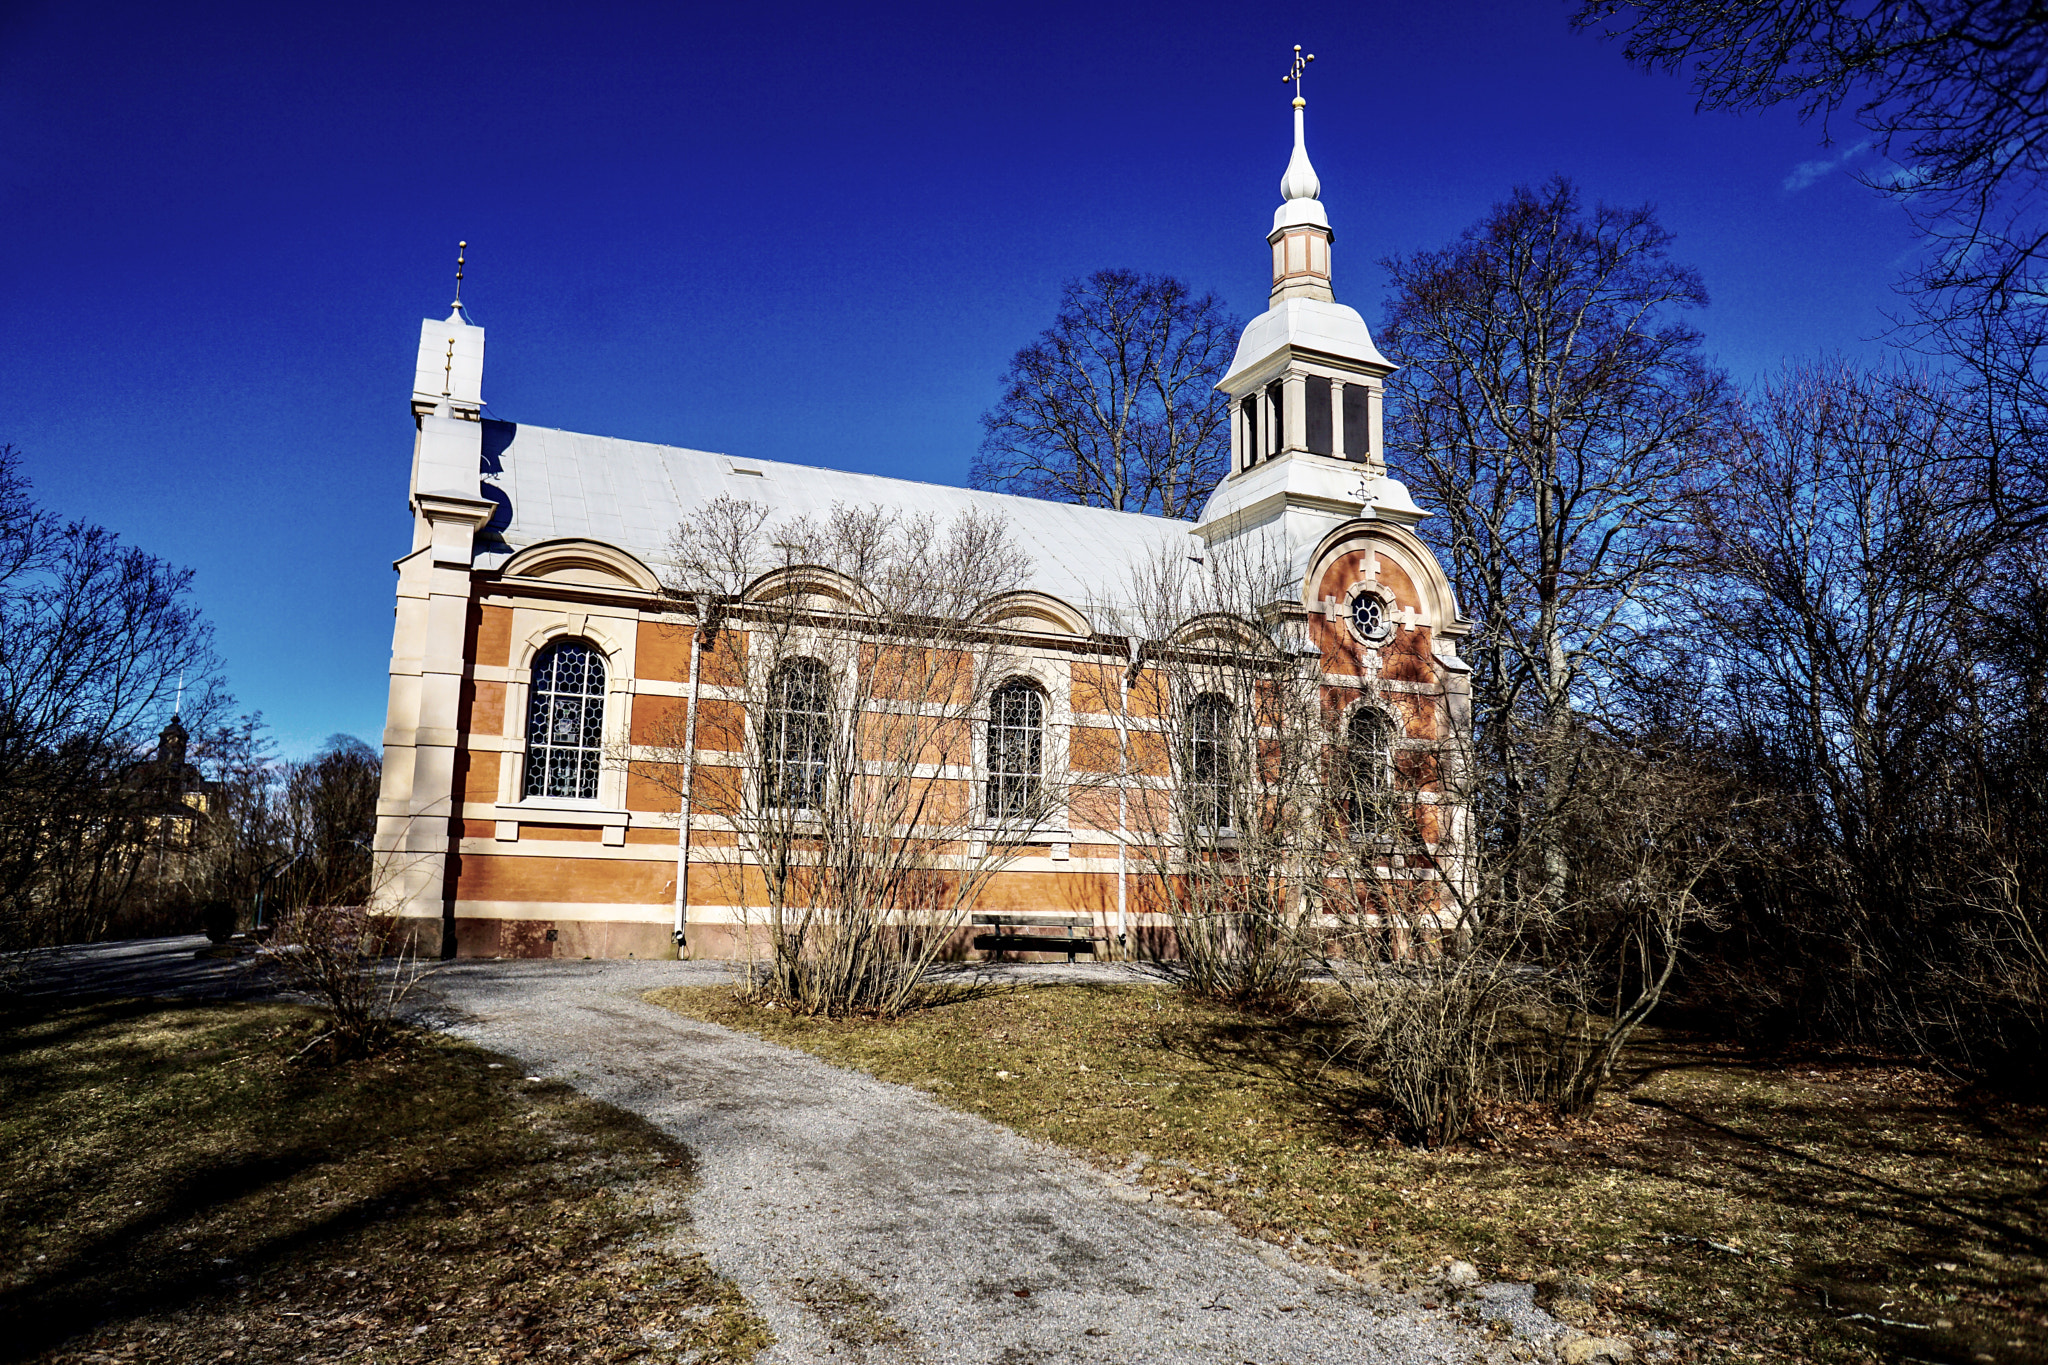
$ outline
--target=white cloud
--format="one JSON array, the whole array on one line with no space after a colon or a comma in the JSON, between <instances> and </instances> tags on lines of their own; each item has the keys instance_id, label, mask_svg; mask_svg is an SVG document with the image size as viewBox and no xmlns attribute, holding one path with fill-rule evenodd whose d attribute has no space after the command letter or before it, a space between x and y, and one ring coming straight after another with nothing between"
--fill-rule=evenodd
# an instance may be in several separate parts
<instances>
[{"instance_id":1,"label":"white cloud","mask_svg":"<svg viewBox=\"0 0 2048 1365\"><path fill-rule=\"evenodd\" d=\"M1783 188L1788 192L1797 192L1807 188L1870 149L1871 141L1865 140L1851 146L1832 159L1801 162L1795 166L1783 182Z\"/></svg>"}]
</instances>

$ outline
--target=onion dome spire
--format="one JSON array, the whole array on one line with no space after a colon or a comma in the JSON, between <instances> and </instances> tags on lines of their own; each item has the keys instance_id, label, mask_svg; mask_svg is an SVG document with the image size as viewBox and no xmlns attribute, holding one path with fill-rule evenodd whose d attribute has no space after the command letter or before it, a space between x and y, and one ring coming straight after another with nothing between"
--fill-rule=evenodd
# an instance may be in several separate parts
<instances>
[{"instance_id":1,"label":"onion dome spire","mask_svg":"<svg viewBox=\"0 0 2048 1365\"><path fill-rule=\"evenodd\" d=\"M1312 298L1331 302L1330 246L1333 239L1326 212L1320 202L1321 182L1309 159L1305 144L1305 101L1300 92L1302 73L1314 57L1295 45L1293 65L1284 80L1293 82L1296 91L1292 101L1294 136L1292 153L1280 184L1283 203L1275 212L1273 229L1267 238L1272 249L1273 274L1270 301L1275 305L1288 298Z\"/></svg>"},{"instance_id":2,"label":"onion dome spire","mask_svg":"<svg viewBox=\"0 0 2048 1365\"><path fill-rule=\"evenodd\" d=\"M1321 182L1306 153L1304 123L1305 101L1297 95L1293 101L1294 141L1292 155L1280 184L1283 200L1320 199Z\"/></svg>"}]
</instances>

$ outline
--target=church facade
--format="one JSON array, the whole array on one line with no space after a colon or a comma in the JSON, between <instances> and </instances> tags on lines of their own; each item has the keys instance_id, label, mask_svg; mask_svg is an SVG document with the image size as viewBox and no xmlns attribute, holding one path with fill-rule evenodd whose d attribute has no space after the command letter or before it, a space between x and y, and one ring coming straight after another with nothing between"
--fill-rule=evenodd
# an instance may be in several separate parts
<instances>
[{"instance_id":1,"label":"church facade","mask_svg":"<svg viewBox=\"0 0 2048 1365\"><path fill-rule=\"evenodd\" d=\"M1270 234L1271 307L1247 326L1222 387L1232 401L1230 468L1194 523L501 422L484 415L484 333L461 310L422 324L412 403L417 430L409 493L415 534L398 576L374 899L409 925L423 950L463 956L720 957L742 954L761 907L731 805L710 794L750 780L698 714L746 717L747 607L770 587L680 583L670 549L675 533L722 500L745 499L783 518L822 515L836 504L1000 520L1031 565L1023 589L1002 595L975 626L1015 663L1016 677L980 719L975 754L940 773L976 809L996 810L1017 764L1079 763L1078 735L1130 727L1100 680L1142 667L1121 601L1149 564L1248 552L1282 568L1284 613L1337 710L1368 719L1388 777L1412 808L1413 855L1389 860L1411 878L1452 876L1462 817L1452 792L1470 707L1458 642L1466 629L1447 578L1413 527L1425 515L1386 471L1381 412L1388 364L1358 314L1332 296L1330 230L1295 98L1295 142ZM1159 831L1133 828L1124 801L1091 801L1042 818L976 887L975 909L1092 921L1102 942L1162 943L1163 916L1138 888L1140 846ZM1189 779L1169 757L1154 782Z\"/></svg>"}]
</instances>

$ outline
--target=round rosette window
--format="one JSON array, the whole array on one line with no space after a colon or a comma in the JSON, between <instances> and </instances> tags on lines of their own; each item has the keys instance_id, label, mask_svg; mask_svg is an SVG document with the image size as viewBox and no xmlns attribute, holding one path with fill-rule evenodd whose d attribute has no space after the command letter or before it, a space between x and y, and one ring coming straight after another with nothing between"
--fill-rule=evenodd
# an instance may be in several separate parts
<instances>
[{"instance_id":1,"label":"round rosette window","mask_svg":"<svg viewBox=\"0 0 2048 1365\"><path fill-rule=\"evenodd\" d=\"M1353 628L1362 639L1375 642L1381 641L1390 633L1391 627L1388 606L1385 600L1371 590L1360 590L1353 595L1349 609L1349 619Z\"/></svg>"}]
</instances>

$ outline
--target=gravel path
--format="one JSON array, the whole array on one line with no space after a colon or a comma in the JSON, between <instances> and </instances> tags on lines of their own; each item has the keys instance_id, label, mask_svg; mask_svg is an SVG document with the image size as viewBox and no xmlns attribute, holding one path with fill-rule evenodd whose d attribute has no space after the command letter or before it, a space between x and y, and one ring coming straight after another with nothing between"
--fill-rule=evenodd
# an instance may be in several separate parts
<instances>
[{"instance_id":1,"label":"gravel path","mask_svg":"<svg viewBox=\"0 0 2048 1365\"><path fill-rule=\"evenodd\" d=\"M771 1361L1040 1362L1413 1363L1508 1359L1510 1347L1406 1299L1363 1289L1162 1205L1131 1203L1144 1193L1058 1151L924 1097L740 1033L679 1017L638 998L653 986L725 978L711 963L460 963L432 978L427 1008L447 1011L440 1025L650 1120L697 1152L702 1186L691 1215L717 1269L732 1278L778 1333ZM1521 1287L1489 1286L1478 1307L1539 1338L1558 1330Z\"/></svg>"},{"instance_id":2,"label":"gravel path","mask_svg":"<svg viewBox=\"0 0 2048 1365\"><path fill-rule=\"evenodd\" d=\"M1358 1286L1164 1204L1146 1203L1143 1188L905 1087L886 1084L744 1034L680 1017L639 998L655 986L726 980L718 964L467 961L442 966L413 997L422 1020L517 1059L530 1070L645 1117L696 1152L701 1187L692 1204L693 1237L777 1332L763 1365L797 1365L834 1359L892 1365L1184 1362L1223 1365L1407 1365L1554 1357L1558 1324L1533 1306L1527 1286L1484 1285L1470 1305L1512 1329L1502 1341L1400 1295ZM62 992L225 996L261 989L238 964L193 958L198 939L65 950L38 964L37 987Z\"/></svg>"}]
</instances>

